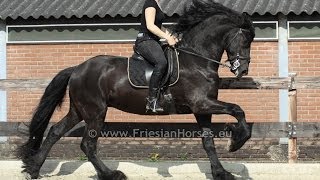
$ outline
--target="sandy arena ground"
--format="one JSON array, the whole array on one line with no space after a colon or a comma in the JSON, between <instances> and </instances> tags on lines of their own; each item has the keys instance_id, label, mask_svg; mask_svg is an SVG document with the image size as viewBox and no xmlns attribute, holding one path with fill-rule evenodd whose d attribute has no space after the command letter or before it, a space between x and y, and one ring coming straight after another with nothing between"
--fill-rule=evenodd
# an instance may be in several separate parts
<instances>
[{"instance_id":1,"label":"sandy arena ground","mask_svg":"<svg viewBox=\"0 0 320 180\"><path fill-rule=\"evenodd\" d=\"M188 180L199 180L212 179L210 172L210 167L208 162L180 161L163 161L157 162L137 161L133 162L127 161L104 161L104 163L113 169L117 169L123 171L129 178L129 180ZM318 163L289 164L277 163L238 163L223 163L223 167L238 177L238 179L271 180L320 180L320 164ZM80 180L97 179L96 173L91 163L84 161L69 161L47 160L41 170L42 179L55 180ZM0 161L0 179L7 180L21 180L26 178L21 172L21 167L22 163L19 161Z\"/></svg>"}]
</instances>

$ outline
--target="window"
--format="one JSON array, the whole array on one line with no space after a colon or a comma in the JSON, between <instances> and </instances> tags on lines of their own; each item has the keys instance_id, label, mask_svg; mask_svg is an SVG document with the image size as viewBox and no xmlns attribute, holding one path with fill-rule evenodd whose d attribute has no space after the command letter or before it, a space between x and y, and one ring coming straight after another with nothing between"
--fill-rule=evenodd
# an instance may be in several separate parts
<instances>
[{"instance_id":1,"label":"window","mask_svg":"<svg viewBox=\"0 0 320 180\"><path fill-rule=\"evenodd\" d=\"M7 28L8 35L7 39L8 43L48 43L71 42L122 42L135 41L135 39L139 30L139 23L120 23L118 24L66 24L44 25L8 25Z\"/></svg>"},{"instance_id":2,"label":"window","mask_svg":"<svg viewBox=\"0 0 320 180\"><path fill-rule=\"evenodd\" d=\"M33 44L44 43L84 43L88 42L93 43L106 42L134 42L139 31L140 23L106 23L102 24L61 24L39 25L7 25L7 43L16 44L22 43L26 44L29 43ZM255 28L256 34L255 40L278 40L278 21L255 21L253 23ZM170 27L176 23L164 23L164 27Z\"/></svg>"},{"instance_id":3,"label":"window","mask_svg":"<svg viewBox=\"0 0 320 180\"><path fill-rule=\"evenodd\" d=\"M289 28L288 35L289 39L293 40L304 39L320 39L320 21L289 21L288 24L288 30Z\"/></svg>"},{"instance_id":4,"label":"window","mask_svg":"<svg viewBox=\"0 0 320 180\"><path fill-rule=\"evenodd\" d=\"M278 40L278 22L276 21L254 21L253 23L255 30L255 31L256 37L255 35L255 40Z\"/></svg>"}]
</instances>

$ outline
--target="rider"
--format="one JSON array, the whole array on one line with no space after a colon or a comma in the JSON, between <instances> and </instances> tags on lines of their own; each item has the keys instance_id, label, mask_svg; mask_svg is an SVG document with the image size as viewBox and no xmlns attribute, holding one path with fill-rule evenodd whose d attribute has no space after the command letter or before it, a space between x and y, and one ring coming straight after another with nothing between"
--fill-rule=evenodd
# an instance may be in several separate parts
<instances>
[{"instance_id":1,"label":"rider","mask_svg":"<svg viewBox=\"0 0 320 180\"><path fill-rule=\"evenodd\" d=\"M177 41L175 37L170 34L167 30L161 30L162 24L165 18L165 15L160 7L159 2L161 0L146 0L142 10L141 24L140 31L136 40L135 45L136 51L141 55L147 59L150 63L154 65L154 69L149 83L149 95L147 98L146 111L150 110L155 113L164 111L157 101L158 97L160 82L164 74L167 67L167 61L165 57L164 53L161 47L160 38L166 39L166 40L170 46L174 46Z\"/></svg>"}]
</instances>

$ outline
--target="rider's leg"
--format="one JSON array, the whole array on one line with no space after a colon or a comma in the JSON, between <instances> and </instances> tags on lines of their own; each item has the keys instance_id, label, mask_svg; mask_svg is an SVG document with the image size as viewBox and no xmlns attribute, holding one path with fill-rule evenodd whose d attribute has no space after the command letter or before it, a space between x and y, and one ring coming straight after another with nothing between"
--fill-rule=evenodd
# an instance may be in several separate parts
<instances>
[{"instance_id":1,"label":"rider's leg","mask_svg":"<svg viewBox=\"0 0 320 180\"><path fill-rule=\"evenodd\" d=\"M156 41L152 40L147 40L140 43L139 44L137 48L138 52L144 57L152 64L155 66L154 70L151 77L149 84L149 95L147 99L146 111L147 110L152 110L152 112L161 112L164 110L163 109L158 102L158 97L159 87L161 80L164 75L165 71L167 67L167 60L164 55L164 53L162 49L160 44Z\"/></svg>"}]
</instances>

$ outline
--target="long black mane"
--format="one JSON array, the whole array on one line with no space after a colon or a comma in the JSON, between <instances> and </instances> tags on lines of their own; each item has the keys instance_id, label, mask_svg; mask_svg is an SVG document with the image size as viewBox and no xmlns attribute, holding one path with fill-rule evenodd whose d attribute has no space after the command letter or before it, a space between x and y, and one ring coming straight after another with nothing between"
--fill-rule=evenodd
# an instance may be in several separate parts
<instances>
[{"instance_id":1,"label":"long black mane","mask_svg":"<svg viewBox=\"0 0 320 180\"><path fill-rule=\"evenodd\" d=\"M211 0L193 0L193 2L185 7L183 15L180 17L174 31L179 34L183 34L189 31L194 27L208 18L215 16L221 20L223 19L223 24L229 24L234 27L237 27L250 30L250 31L254 37L254 29L251 21L249 17L245 14L241 14L237 12Z\"/></svg>"}]
</instances>

